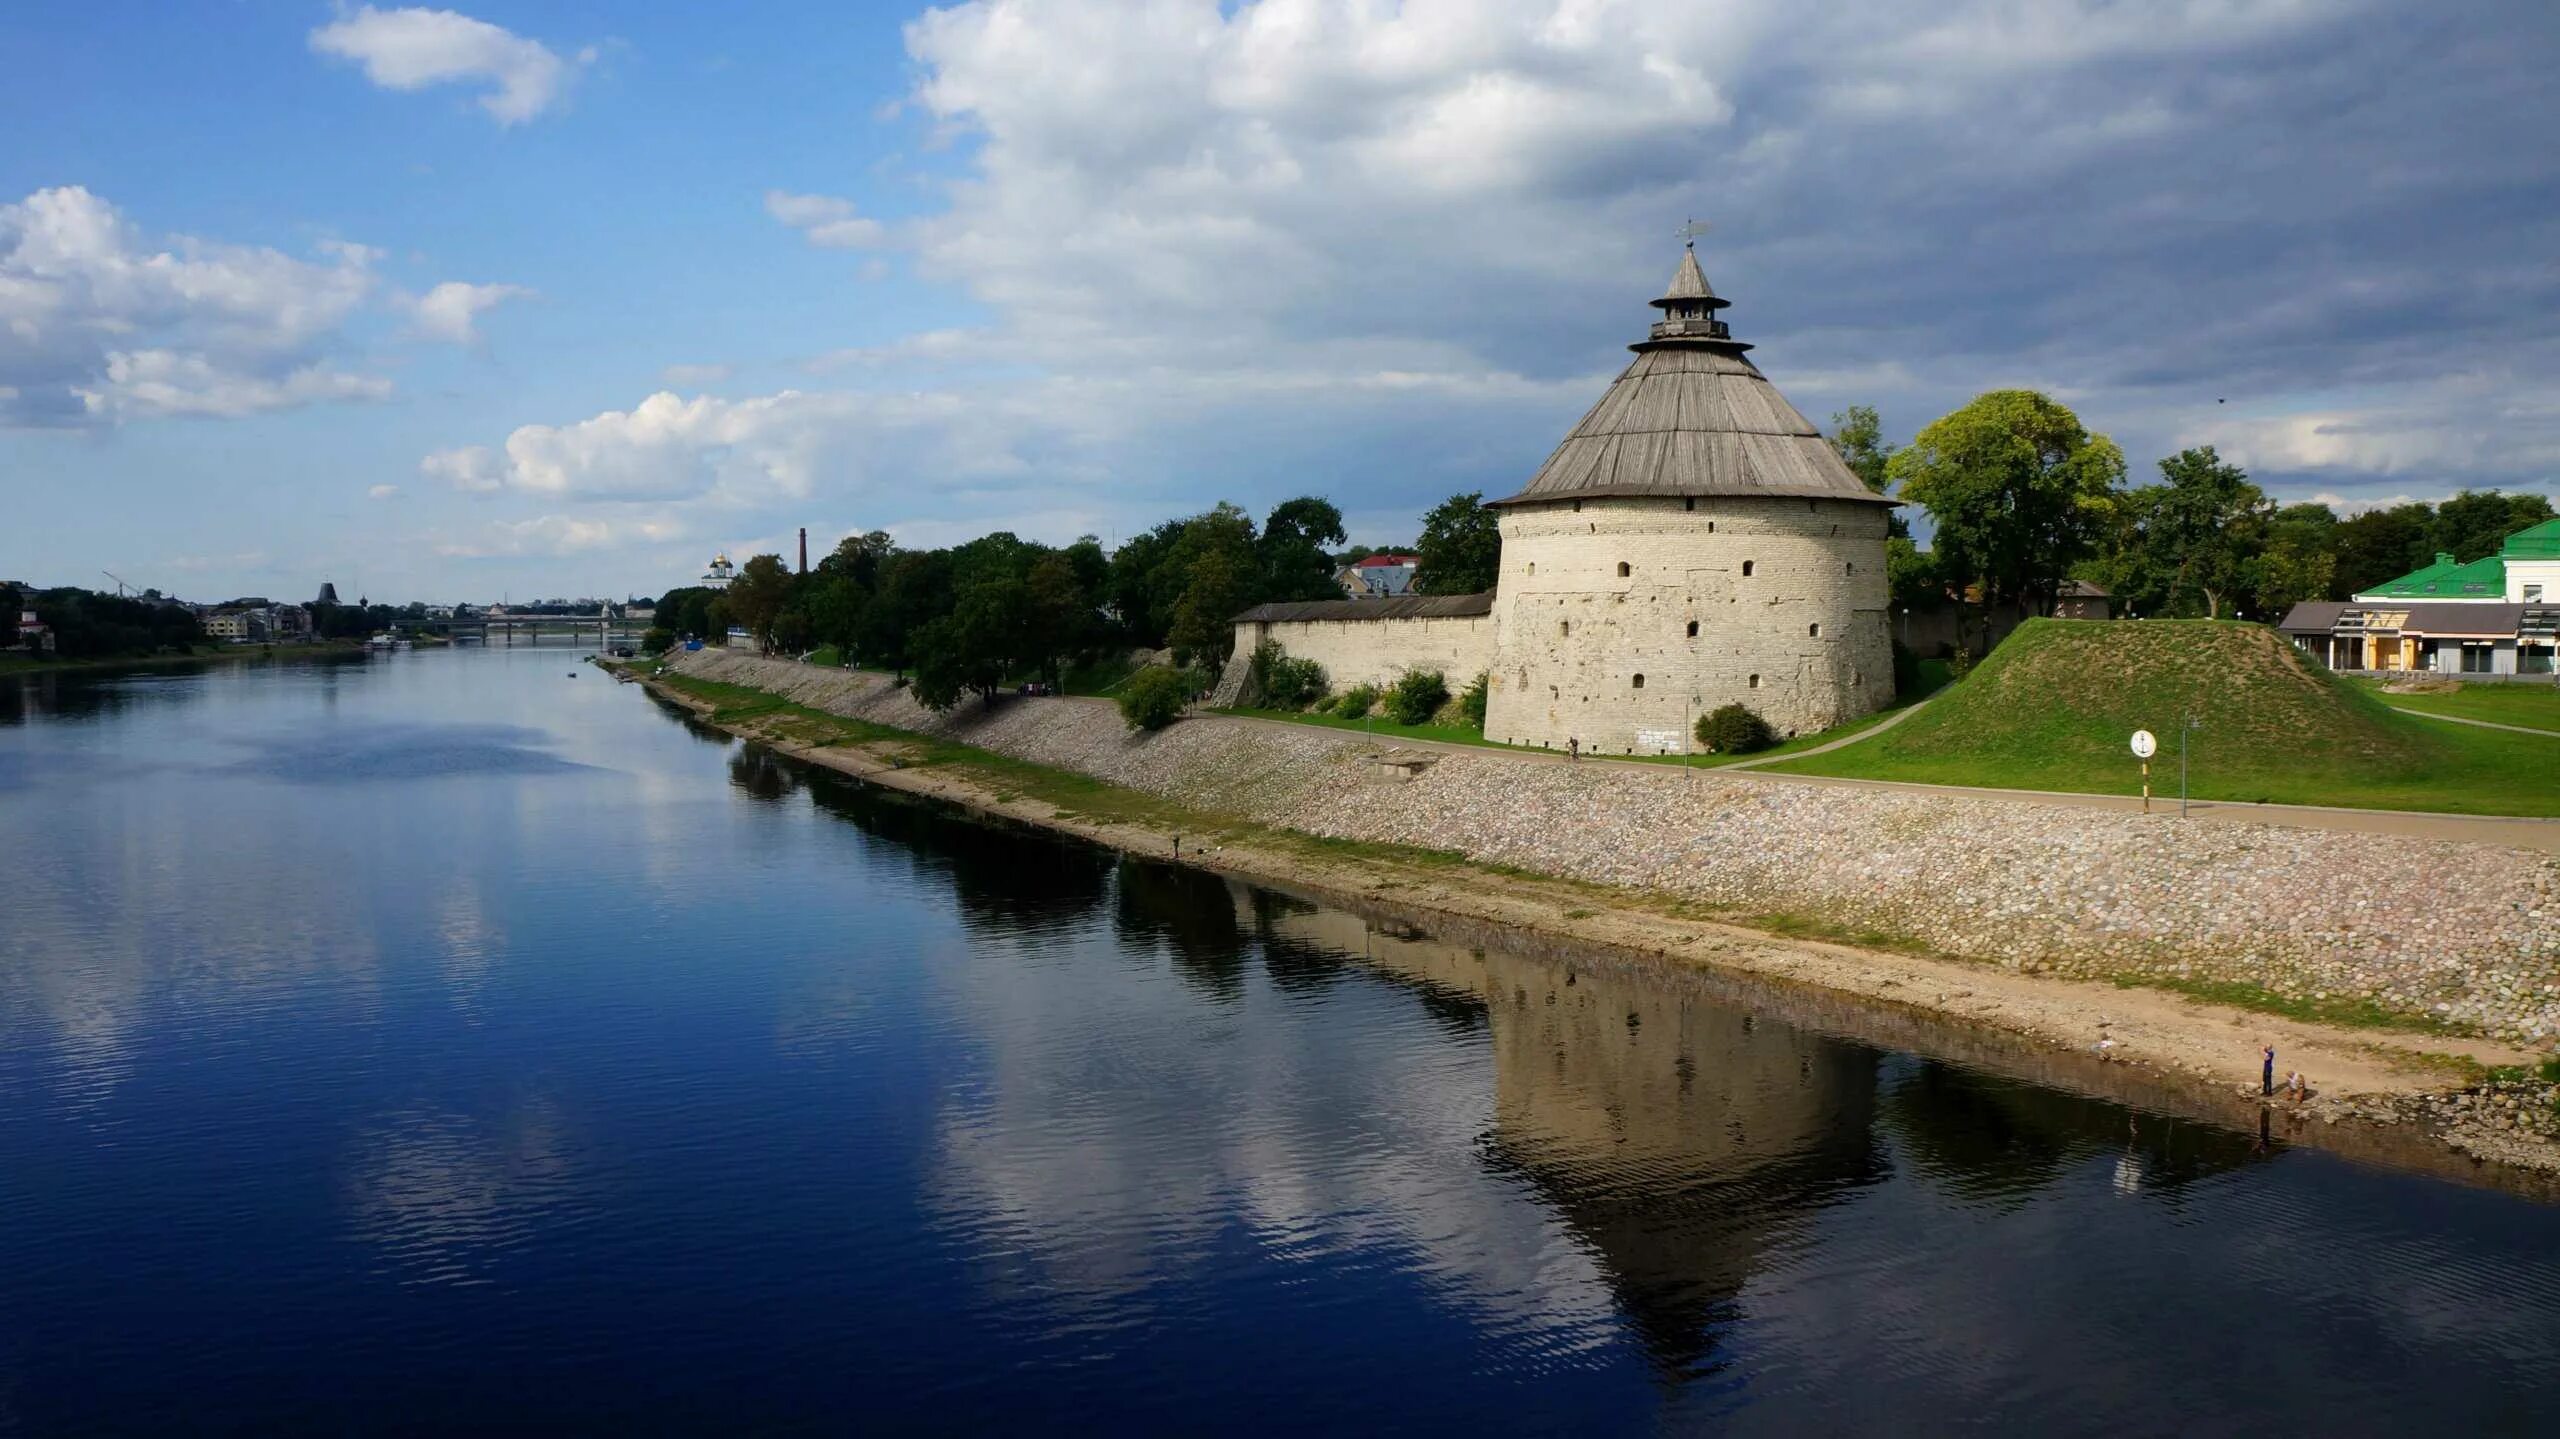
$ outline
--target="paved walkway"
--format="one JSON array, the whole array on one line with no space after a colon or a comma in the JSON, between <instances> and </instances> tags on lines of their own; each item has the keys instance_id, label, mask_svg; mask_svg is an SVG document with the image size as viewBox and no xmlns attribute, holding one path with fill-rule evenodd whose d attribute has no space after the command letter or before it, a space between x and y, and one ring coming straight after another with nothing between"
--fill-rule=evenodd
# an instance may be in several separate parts
<instances>
[{"instance_id":1,"label":"paved walkway","mask_svg":"<svg viewBox=\"0 0 2560 1439\"><path fill-rule=\"evenodd\" d=\"M2394 706L2388 706L2397 712L2417 717L2498 730L2555 738L2560 738L2560 731L2549 730L2440 714Z\"/></svg>"},{"instance_id":2,"label":"paved walkway","mask_svg":"<svg viewBox=\"0 0 2560 1439\"><path fill-rule=\"evenodd\" d=\"M1894 713L1882 722L1848 736L1806 749L1737 762L1720 767L1727 771L1751 769L1760 766L1819 755L1874 738L1896 727L1926 707L1931 700L1924 698Z\"/></svg>"}]
</instances>

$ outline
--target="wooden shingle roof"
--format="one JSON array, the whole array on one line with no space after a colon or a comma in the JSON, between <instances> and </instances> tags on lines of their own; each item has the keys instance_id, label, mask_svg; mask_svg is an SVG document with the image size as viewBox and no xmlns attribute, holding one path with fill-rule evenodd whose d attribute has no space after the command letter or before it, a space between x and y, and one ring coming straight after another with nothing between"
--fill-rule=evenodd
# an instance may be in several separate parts
<instances>
[{"instance_id":1,"label":"wooden shingle roof","mask_svg":"<svg viewBox=\"0 0 2560 1439\"><path fill-rule=\"evenodd\" d=\"M1680 313L1684 303L1712 311L1727 303L1710 290L1692 252L1687 252L1666 296L1654 302L1666 315L1634 349L1637 355L1519 492L1493 503L1498 506L1605 497L1758 497L1827 499L1887 505L1898 503L1871 491L1744 354L1752 346L1734 339L1723 321Z\"/></svg>"}]
</instances>

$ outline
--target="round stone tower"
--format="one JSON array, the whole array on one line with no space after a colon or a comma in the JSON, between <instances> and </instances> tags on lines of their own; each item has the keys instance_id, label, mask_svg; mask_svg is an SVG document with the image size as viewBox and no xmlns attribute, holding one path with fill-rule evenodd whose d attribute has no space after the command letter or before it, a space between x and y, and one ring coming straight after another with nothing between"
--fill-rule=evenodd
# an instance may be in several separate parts
<instances>
[{"instance_id":1,"label":"round stone tower","mask_svg":"<svg viewBox=\"0 0 2560 1439\"><path fill-rule=\"evenodd\" d=\"M1520 492L1500 501L1501 565L1494 604L1495 652L1484 735L1495 741L1605 754L1681 752L1694 719L1728 702L1748 705L1783 736L1825 729L1880 708L1893 697L1885 556L1889 500L1870 491L1749 360L1718 313L1729 304L1709 286L1690 247L1684 254L1647 339L1631 345L1635 358Z\"/></svg>"}]
</instances>

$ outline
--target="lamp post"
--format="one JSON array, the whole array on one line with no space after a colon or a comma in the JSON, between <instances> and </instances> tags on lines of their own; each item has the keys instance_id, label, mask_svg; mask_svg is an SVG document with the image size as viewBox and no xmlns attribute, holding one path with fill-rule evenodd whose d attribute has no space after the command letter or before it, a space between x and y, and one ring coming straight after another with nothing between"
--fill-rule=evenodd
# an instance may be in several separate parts
<instances>
[{"instance_id":1,"label":"lamp post","mask_svg":"<svg viewBox=\"0 0 2560 1439\"><path fill-rule=\"evenodd\" d=\"M2181 818L2186 817L2188 808L2188 735L2200 727L2199 722L2189 713L2181 718L2180 741Z\"/></svg>"}]
</instances>

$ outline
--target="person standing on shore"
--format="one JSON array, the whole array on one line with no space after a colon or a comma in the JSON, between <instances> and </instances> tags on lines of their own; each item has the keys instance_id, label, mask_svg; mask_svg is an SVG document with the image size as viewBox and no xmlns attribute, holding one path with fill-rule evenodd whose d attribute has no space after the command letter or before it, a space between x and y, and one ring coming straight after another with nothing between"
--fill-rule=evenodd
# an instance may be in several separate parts
<instances>
[{"instance_id":1,"label":"person standing on shore","mask_svg":"<svg viewBox=\"0 0 2560 1439\"><path fill-rule=\"evenodd\" d=\"M2263 1046L2262 1095L2270 1097L2274 1094L2274 1077L2276 1050L2272 1044Z\"/></svg>"}]
</instances>

